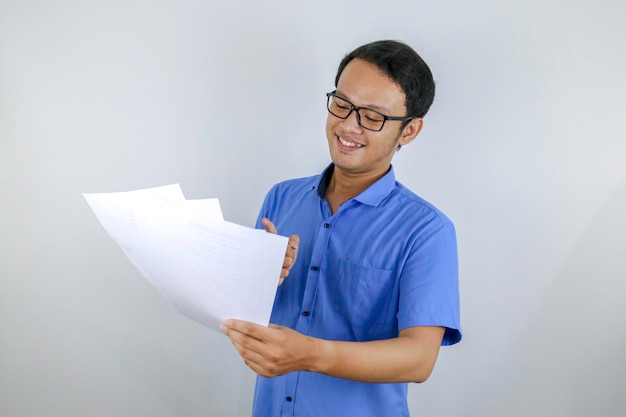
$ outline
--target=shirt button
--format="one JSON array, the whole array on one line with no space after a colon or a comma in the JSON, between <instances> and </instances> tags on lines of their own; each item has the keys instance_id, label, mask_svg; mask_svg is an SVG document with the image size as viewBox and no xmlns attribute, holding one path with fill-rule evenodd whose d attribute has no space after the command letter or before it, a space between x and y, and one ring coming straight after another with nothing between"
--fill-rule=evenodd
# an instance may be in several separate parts
<instances>
[{"instance_id":1,"label":"shirt button","mask_svg":"<svg viewBox=\"0 0 626 417\"><path fill-rule=\"evenodd\" d=\"M302 316L309 316L310 314L310 312L308 311L303 311L302 314Z\"/></svg>"},{"instance_id":2,"label":"shirt button","mask_svg":"<svg viewBox=\"0 0 626 417\"><path fill-rule=\"evenodd\" d=\"M330 224L329 223L325 223L324 226L324 228L329 228L330 226Z\"/></svg>"},{"instance_id":3,"label":"shirt button","mask_svg":"<svg viewBox=\"0 0 626 417\"><path fill-rule=\"evenodd\" d=\"M286 399L286 401L291 402L292 401L292 397L291 396L287 396Z\"/></svg>"},{"instance_id":4,"label":"shirt button","mask_svg":"<svg viewBox=\"0 0 626 417\"><path fill-rule=\"evenodd\" d=\"M310 269L313 271L317 271L319 269L318 266L312 266Z\"/></svg>"}]
</instances>

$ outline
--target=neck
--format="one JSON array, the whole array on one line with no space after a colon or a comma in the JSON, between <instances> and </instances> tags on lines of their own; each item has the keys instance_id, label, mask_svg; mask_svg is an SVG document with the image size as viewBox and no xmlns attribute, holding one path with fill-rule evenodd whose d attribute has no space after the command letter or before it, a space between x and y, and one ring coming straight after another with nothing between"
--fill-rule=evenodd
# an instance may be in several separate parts
<instances>
[{"instance_id":1,"label":"neck","mask_svg":"<svg viewBox=\"0 0 626 417\"><path fill-rule=\"evenodd\" d=\"M381 178L389 171L389 166L385 171L372 173L350 173L342 170L335 166L333 173L327 188L325 197L334 215L337 211L342 203L354 197L362 192Z\"/></svg>"}]
</instances>

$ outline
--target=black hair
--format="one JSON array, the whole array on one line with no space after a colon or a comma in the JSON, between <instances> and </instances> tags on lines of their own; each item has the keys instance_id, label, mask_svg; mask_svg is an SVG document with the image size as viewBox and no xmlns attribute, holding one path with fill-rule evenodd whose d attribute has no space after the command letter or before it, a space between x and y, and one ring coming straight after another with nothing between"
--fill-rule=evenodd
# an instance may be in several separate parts
<instances>
[{"instance_id":1,"label":"black hair","mask_svg":"<svg viewBox=\"0 0 626 417\"><path fill-rule=\"evenodd\" d=\"M424 117L433 102L435 93L435 84L430 69L423 59L409 46L401 42L390 40L380 40L360 46L343 58L339 65L335 81L336 87L343 71L350 61L356 58L364 60L377 66L379 70L399 85L405 94L405 105L407 112L407 116L418 118ZM401 126L403 128L410 122L406 122Z\"/></svg>"}]
</instances>

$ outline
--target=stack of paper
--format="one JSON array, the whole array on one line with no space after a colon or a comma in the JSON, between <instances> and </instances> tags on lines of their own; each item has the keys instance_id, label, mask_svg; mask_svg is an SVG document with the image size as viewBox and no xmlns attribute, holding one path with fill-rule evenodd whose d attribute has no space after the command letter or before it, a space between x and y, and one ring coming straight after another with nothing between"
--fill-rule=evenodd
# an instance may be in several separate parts
<instances>
[{"instance_id":1,"label":"stack of paper","mask_svg":"<svg viewBox=\"0 0 626 417\"><path fill-rule=\"evenodd\" d=\"M179 184L128 192L89 194L83 195L105 229L143 276L182 314L208 327L219 331L219 325L224 318L242 319L264 325L268 324L287 245L288 238L224 221L217 199L197 200L186 200Z\"/></svg>"}]
</instances>

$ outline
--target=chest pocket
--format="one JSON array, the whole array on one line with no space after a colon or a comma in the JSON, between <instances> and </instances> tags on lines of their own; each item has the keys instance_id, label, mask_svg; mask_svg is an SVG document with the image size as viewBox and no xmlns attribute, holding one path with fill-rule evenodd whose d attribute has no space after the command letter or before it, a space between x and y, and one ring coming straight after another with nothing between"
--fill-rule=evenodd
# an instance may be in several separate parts
<instances>
[{"instance_id":1,"label":"chest pocket","mask_svg":"<svg viewBox=\"0 0 626 417\"><path fill-rule=\"evenodd\" d=\"M335 309L349 320L353 327L360 327L386 323L390 303L394 286L393 271L371 268L366 266L355 264L342 258L340 262L337 276L333 283L333 294L337 299L333 304Z\"/></svg>"}]
</instances>

